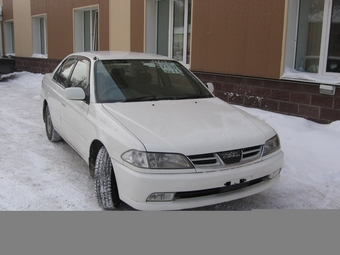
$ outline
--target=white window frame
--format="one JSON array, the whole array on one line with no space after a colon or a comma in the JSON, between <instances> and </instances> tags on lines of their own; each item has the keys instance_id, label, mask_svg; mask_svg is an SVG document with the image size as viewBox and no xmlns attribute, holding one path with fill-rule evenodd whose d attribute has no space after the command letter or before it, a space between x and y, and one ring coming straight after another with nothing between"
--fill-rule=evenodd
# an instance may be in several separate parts
<instances>
[{"instance_id":1,"label":"white window frame","mask_svg":"<svg viewBox=\"0 0 340 255\"><path fill-rule=\"evenodd\" d=\"M317 73L313 73L301 71L295 69L295 61L297 54L297 49L296 51L297 43L298 27L300 0L289 0L288 4L287 13L287 29L285 49L285 53L284 70L281 79L301 81L305 81L319 84L322 83L333 85L340 85L340 73L336 73L326 72L326 68L328 51L330 31L331 20L332 10L332 6L333 0L325 0L323 18L323 22L320 51L319 68Z\"/></svg>"},{"instance_id":2,"label":"white window frame","mask_svg":"<svg viewBox=\"0 0 340 255\"><path fill-rule=\"evenodd\" d=\"M5 54L8 55L15 55L15 48L14 29L14 21L12 20L10 21L8 21L4 22L4 34L5 50Z\"/></svg>"},{"instance_id":3,"label":"white window frame","mask_svg":"<svg viewBox=\"0 0 340 255\"><path fill-rule=\"evenodd\" d=\"M147 29L146 38L146 53L157 53L157 34L158 6L158 2L163 0L148 0L147 5L147 15L146 25ZM182 58L183 56L183 61L179 61L181 62L189 68L189 64L187 61L187 51L188 47L192 40L188 40L188 31L191 30L191 24L189 27L188 20L189 9L188 11L189 1L187 0L181 0L185 2L184 21L184 36ZM179 0L169 0L169 20L168 25L169 23L168 32L168 57L173 57L174 55L173 49L174 35L174 18L173 20L174 14L174 2Z\"/></svg>"},{"instance_id":4,"label":"white window frame","mask_svg":"<svg viewBox=\"0 0 340 255\"><path fill-rule=\"evenodd\" d=\"M46 15L42 15L38 16L32 17L32 24L33 44L33 51L34 55L37 54L47 57L47 30L46 26L47 24L46 19ZM41 27L41 22L43 22L43 27Z\"/></svg>"},{"instance_id":5,"label":"white window frame","mask_svg":"<svg viewBox=\"0 0 340 255\"><path fill-rule=\"evenodd\" d=\"M99 50L99 10L98 6L94 6L90 7L77 9L74 10L74 47L76 52L87 51L92 51ZM85 26L84 17L85 12L89 12L88 11L91 13L90 18L90 41L88 42L90 45L90 49L85 49Z\"/></svg>"}]
</instances>

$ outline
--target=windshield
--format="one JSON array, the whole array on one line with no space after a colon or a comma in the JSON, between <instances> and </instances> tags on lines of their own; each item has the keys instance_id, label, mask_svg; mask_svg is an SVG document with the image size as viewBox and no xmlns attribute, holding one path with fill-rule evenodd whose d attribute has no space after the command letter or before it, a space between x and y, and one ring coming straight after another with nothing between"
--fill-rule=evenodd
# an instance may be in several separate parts
<instances>
[{"instance_id":1,"label":"windshield","mask_svg":"<svg viewBox=\"0 0 340 255\"><path fill-rule=\"evenodd\" d=\"M96 93L97 101L102 103L105 102L131 102L144 101L167 100L187 99L213 97L207 89L202 83L181 65L175 61L159 60L105 60L96 62L95 71Z\"/></svg>"}]
</instances>

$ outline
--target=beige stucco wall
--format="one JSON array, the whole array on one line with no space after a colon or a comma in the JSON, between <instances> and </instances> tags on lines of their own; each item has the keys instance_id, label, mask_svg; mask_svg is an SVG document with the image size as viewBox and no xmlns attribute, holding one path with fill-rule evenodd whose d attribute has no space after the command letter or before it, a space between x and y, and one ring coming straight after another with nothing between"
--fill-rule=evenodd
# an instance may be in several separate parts
<instances>
[{"instance_id":1,"label":"beige stucco wall","mask_svg":"<svg viewBox=\"0 0 340 255\"><path fill-rule=\"evenodd\" d=\"M13 15L15 23L14 22L14 26L15 48L15 55L22 57L31 57L33 53L32 35L31 12L31 7L30 0L17 0L13 2Z\"/></svg>"},{"instance_id":2,"label":"beige stucco wall","mask_svg":"<svg viewBox=\"0 0 340 255\"><path fill-rule=\"evenodd\" d=\"M129 51L130 49L130 10L131 5L130 0L110 0L110 6L109 4L110 12L110 17L109 46L110 50L124 50Z\"/></svg>"}]
</instances>

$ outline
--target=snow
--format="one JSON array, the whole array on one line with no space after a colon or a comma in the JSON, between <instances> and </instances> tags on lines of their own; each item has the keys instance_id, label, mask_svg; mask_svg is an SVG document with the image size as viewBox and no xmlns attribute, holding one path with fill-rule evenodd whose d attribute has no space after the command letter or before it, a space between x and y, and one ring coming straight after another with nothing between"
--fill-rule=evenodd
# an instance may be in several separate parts
<instances>
[{"instance_id":1,"label":"snow","mask_svg":"<svg viewBox=\"0 0 340 255\"><path fill-rule=\"evenodd\" d=\"M298 71L294 69L286 66L284 72L280 79L292 80L295 81L299 80L303 82L308 81L306 82L310 82L333 85L339 85L340 81L339 77L332 76L328 76L320 75L316 73L312 73L308 72Z\"/></svg>"},{"instance_id":2,"label":"snow","mask_svg":"<svg viewBox=\"0 0 340 255\"><path fill-rule=\"evenodd\" d=\"M87 165L70 146L64 142L52 143L46 138L40 103L40 86L43 75L24 72L19 72L0 81L0 142L1 146L0 155L0 211L102 211L95 198L93 181L87 174ZM322 125L301 118L283 115L256 109L238 107L261 119L275 128L280 137L283 150L285 154L285 162L279 183L270 189L255 195L226 203L200 208L193 210L240 210L275 209L340 209L340 168L339 164L340 138L340 120L327 125ZM119 210L133 210L128 206L123 204Z\"/></svg>"}]
</instances>

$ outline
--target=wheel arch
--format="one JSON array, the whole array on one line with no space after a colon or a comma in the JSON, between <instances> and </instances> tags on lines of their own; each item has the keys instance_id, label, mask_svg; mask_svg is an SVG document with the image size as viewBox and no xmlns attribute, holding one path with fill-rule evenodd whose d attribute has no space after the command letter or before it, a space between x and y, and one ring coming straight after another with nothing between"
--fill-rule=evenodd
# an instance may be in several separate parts
<instances>
[{"instance_id":1,"label":"wheel arch","mask_svg":"<svg viewBox=\"0 0 340 255\"><path fill-rule=\"evenodd\" d=\"M42 111L43 117L43 121L46 122L46 118L45 111L46 113L46 108L48 105L47 101L45 99L43 102L43 108L42 109L43 113Z\"/></svg>"},{"instance_id":2,"label":"wheel arch","mask_svg":"<svg viewBox=\"0 0 340 255\"><path fill-rule=\"evenodd\" d=\"M89 156L89 173L92 178L94 178L94 172L95 164L98 153L100 149L100 148L104 146L102 142L98 140L94 140L91 145L90 147Z\"/></svg>"}]
</instances>

